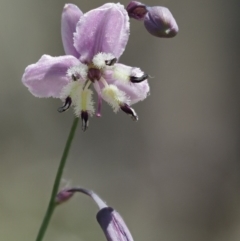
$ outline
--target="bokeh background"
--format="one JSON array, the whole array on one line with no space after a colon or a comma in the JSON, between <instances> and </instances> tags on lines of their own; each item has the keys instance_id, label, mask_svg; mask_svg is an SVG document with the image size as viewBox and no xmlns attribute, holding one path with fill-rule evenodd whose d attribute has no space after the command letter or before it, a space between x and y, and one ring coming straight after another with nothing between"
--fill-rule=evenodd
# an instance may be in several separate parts
<instances>
[{"instance_id":1,"label":"bokeh background","mask_svg":"<svg viewBox=\"0 0 240 241\"><path fill-rule=\"evenodd\" d=\"M194 0L164 0L160 1L148 0L147 5L162 5L170 8L177 21L181 31L175 39L158 39L148 34L140 22L131 19L131 33L129 42L126 50L121 58L121 62L133 66L138 66L155 78L150 79L151 95L144 101L134 107L141 119L136 123L123 113L114 114L108 105L104 104L102 118L91 118L89 130L84 133L78 128L64 174L63 185L82 186L95 190L109 205L114 207L121 213L129 227L135 240L142 241L162 240L167 241L219 241L223 240L240 241L240 162L239 144L240 139L239 50L240 35L239 6L239 0ZM64 55L60 34L60 17L65 2L61 0L0 0L0 70L1 76L0 99L1 118L0 129L0 241L29 241L34 240L46 209L56 171L73 118L72 110L60 115L56 110L61 104L59 100L34 98L20 82L26 65L36 62L44 52L54 56ZM105 238L95 219L97 207L89 198L83 195L78 196L56 210L45 239L47 241L104 241ZM84 12L104 4L104 0L74 1ZM121 1L126 6L128 1Z\"/></svg>"}]
</instances>

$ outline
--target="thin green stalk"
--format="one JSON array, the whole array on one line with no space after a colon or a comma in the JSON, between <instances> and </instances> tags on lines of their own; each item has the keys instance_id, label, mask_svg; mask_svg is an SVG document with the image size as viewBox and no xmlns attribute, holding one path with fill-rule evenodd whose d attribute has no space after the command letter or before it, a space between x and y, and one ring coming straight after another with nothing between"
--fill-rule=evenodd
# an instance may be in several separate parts
<instances>
[{"instance_id":1,"label":"thin green stalk","mask_svg":"<svg viewBox=\"0 0 240 241\"><path fill-rule=\"evenodd\" d=\"M46 213L43 220L37 236L36 241L42 241L49 224L51 218L53 213L56 206L55 199L58 192L59 187L63 172L65 165L74 136L76 129L78 124L79 118L75 118L72 125L66 144L64 149L60 163L58 168L53 187L50 200L48 206Z\"/></svg>"}]
</instances>

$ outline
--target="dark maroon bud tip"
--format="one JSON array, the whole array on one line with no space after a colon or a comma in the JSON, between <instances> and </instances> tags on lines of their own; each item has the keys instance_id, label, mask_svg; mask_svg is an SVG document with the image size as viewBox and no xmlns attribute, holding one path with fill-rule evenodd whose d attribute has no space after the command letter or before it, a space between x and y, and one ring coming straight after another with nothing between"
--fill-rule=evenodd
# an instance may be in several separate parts
<instances>
[{"instance_id":1,"label":"dark maroon bud tip","mask_svg":"<svg viewBox=\"0 0 240 241\"><path fill-rule=\"evenodd\" d=\"M148 74L144 74L140 77L130 76L130 81L133 83L139 83L145 80L149 77Z\"/></svg>"},{"instance_id":2,"label":"dark maroon bud tip","mask_svg":"<svg viewBox=\"0 0 240 241\"><path fill-rule=\"evenodd\" d=\"M105 61L105 62L107 66L111 66L115 64L117 62L117 58L113 58L115 59Z\"/></svg>"},{"instance_id":3,"label":"dark maroon bud tip","mask_svg":"<svg viewBox=\"0 0 240 241\"><path fill-rule=\"evenodd\" d=\"M147 12L148 12L147 7L146 5L136 1L131 1L126 8L127 11L130 18L133 18L137 20L143 20Z\"/></svg>"},{"instance_id":4,"label":"dark maroon bud tip","mask_svg":"<svg viewBox=\"0 0 240 241\"><path fill-rule=\"evenodd\" d=\"M63 106L58 108L58 112L60 113L64 112L69 109L72 103L72 99L69 97L67 97Z\"/></svg>"},{"instance_id":5,"label":"dark maroon bud tip","mask_svg":"<svg viewBox=\"0 0 240 241\"><path fill-rule=\"evenodd\" d=\"M125 112L126 114L130 115L133 120L136 121L138 120L138 117L135 111L135 110L125 103L121 105L120 106L121 110Z\"/></svg>"},{"instance_id":6,"label":"dark maroon bud tip","mask_svg":"<svg viewBox=\"0 0 240 241\"><path fill-rule=\"evenodd\" d=\"M120 241L118 240L125 241L133 241L132 235L131 234L124 221L118 212L116 212L113 208L109 207L105 207L100 210L97 214L97 220L101 227L108 241Z\"/></svg>"},{"instance_id":7,"label":"dark maroon bud tip","mask_svg":"<svg viewBox=\"0 0 240 241\"><path fill-rule=\"evenodd\" d=\"M178 26L172 14L169 10L170 9L163 7L157 6L155 7L148 7L148 12L145 17L144 19L144 23L145 27L149 33L157 37L168 38L175 37L178 32Z\"/></svg>"},{"instance_id":8,"label":"dark maroon bud tip","mask_svg":"<svg viewBox=\"0 0 240 241\"><path fill-rule=\"evenodd\" d=\"M83 111L81 112L82 126L82 130L85 131L87 130L89 123L88 119L89 115L88 117L88 112L87 111Z\"/></svg>"}]
</instances>

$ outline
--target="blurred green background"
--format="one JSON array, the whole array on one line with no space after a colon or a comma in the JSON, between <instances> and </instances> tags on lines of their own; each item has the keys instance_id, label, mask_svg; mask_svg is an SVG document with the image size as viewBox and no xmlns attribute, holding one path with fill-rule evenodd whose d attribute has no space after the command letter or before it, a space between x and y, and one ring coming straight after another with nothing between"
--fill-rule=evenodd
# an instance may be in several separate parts
<instances>
[{"instance_id":1,"label":"blurred green background","mask_svg":"<svg viewBox=\"0 0 240 241\"><path fill-rule=\"evenodd\" d=\"M138 66L155 78L150 79L151 95L144 101L134 106L141 120L134 122L126 115L120 112L116 115L108 105L104 102L102 118L91 118L89 130L84 133L78 128L63 178L73 186L83 186L94 190L111 206L118 210L125 220L136 241L201 241L236 241L240 240L240 157L239 149L240 139L239 126L240 120L239 69L239 0L233 0L180 0L153 1L144 2L150 5L162 5L170 8L178 23L180 31L175 39L158 39L148 34L140 22L131 19L131 33L129 42L126 50L121 58L121 62L133 66ZM60 115L56 110L61 104L60 100L48 99L40 99L33 97L21 83L21 78L26 66L37 61L45 53L55 56L64 55L60 33L60 23L61 13L65 2L61 0L16 0L0 0L0 68L1 78L0 169L0 241L30 241L34 240L46 209L56 171L73 118L72 110ZM47 241L104 241L105 238L95 219L97 207L87 196L78 196L56 210L45 239ZM85 12L106 3L101 0L93 1L72 1ZM128 1L124 0L122 4L127 5Z\"/></svg>"}]
</instances>

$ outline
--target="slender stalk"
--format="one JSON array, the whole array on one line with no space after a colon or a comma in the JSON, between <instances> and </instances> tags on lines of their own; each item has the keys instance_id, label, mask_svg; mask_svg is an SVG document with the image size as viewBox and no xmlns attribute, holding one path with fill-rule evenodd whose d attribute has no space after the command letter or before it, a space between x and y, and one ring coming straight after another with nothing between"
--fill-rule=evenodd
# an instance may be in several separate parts
<instances>
[{"instance_id":1,"label":"slender stalk","mask_svg":"<svg viewBox=\"0 0 240 241\"><path fill-rule=\"evenodd\" d=\"M72 125L66 144L64 149L60 163L58 168L53 187L50 200L48 206L48 207L43 220L37 236L36 241L42 241L49 224L51 218L53 213L56 206L55 199L58 192L59 187L63 172L65 165L74 136L76 129L78 124L79 118L75 118Z\"/></svg>"}]
</instances>

